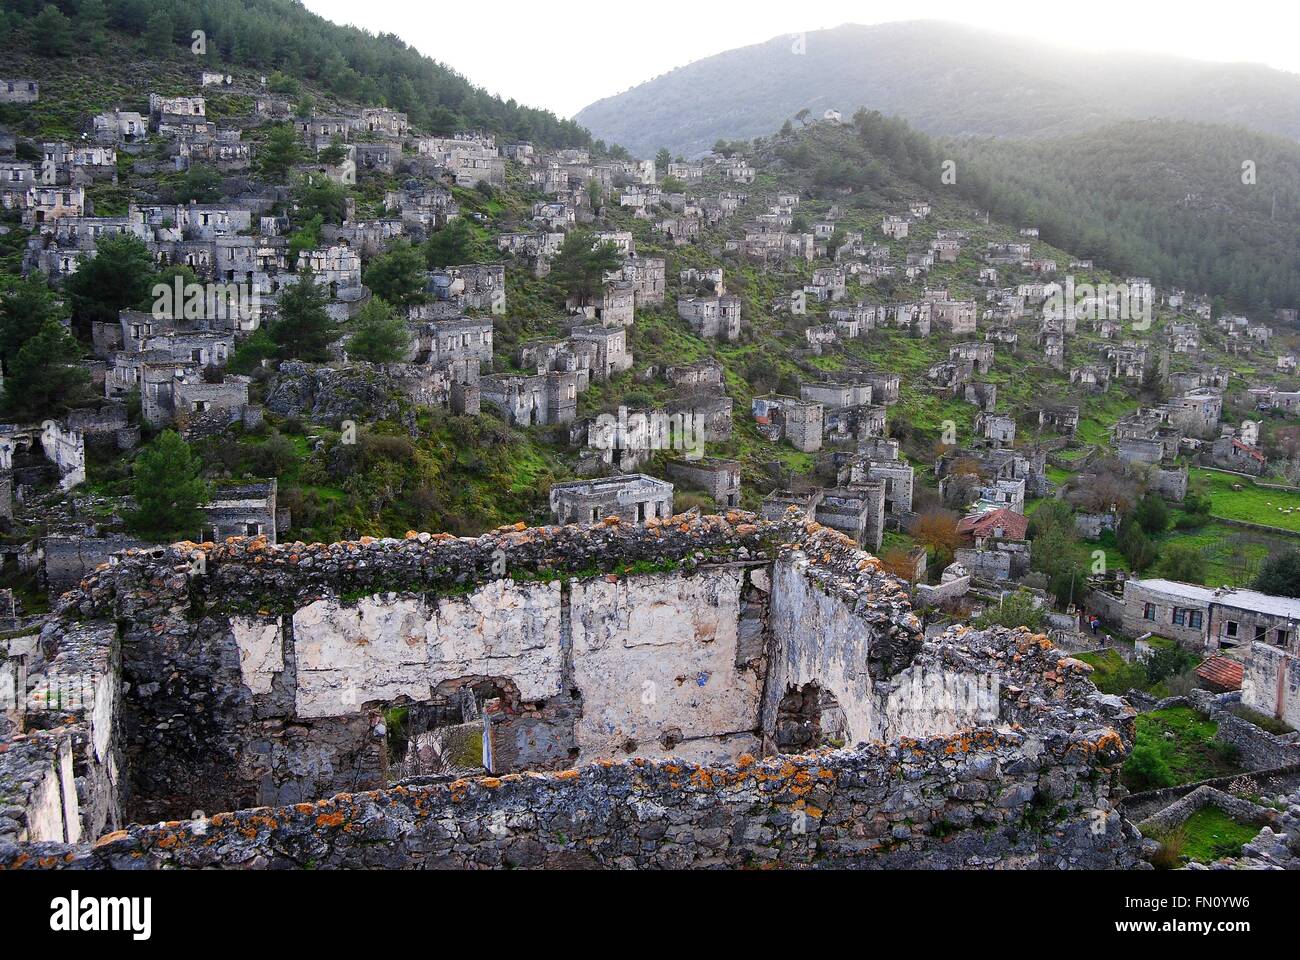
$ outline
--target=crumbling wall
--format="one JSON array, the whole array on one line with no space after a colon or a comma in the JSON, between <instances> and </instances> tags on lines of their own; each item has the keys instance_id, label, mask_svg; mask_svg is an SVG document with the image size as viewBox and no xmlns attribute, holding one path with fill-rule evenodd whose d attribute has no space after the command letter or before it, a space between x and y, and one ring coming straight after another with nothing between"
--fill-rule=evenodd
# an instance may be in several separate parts
<instances>
[{"instance_id":1,"label":"crumbling wall","mask_svg":"<svg viewBox=\"0 0 1300 960\"><path fill-rule=\"evenodd\" d=\"M112 623L94 622L71 625L49 624L40 635L14 637L4 642L4 660L15 672L0 690L4 712L0 714L0 842L44 839L76 842L121 826L122 790L119 747L119 681L116 634Z\"/></svg>"},{"instance_id":2,"label":"crumbling wall","mask_svg":"<svg viewBox=\"0 0 1300 960\"><path fill-rule=\"evenodd\" d=\"M446 703L465 687L486 684L500 701L485 722L485 762L493 772L561 767L609 756L680 754L728 760L759 746L758 700L763 682L765 604L749 584L747 570L766 566L764 537L775 532L723 519L501 531L481 539L423 535L329 546L238 541L129 553L68 596L65 602L122 622L123 678L130 688L124 742L131 779L130 813L141 820L312 799L342 791L379 788L390 783L386 713L397 706ZM804 532L794 527L779 532L782 542Z\"/></svg>"},{"instance_id":3,"label":"crumbling wall","mask_svg":"<svg viewBox=\"0 0 1300 960\"><path fill-rule=\"evenodd\" d=\"M63 846L56 865L115 866L689 866L750 864L912 866L1108 866L1128 858L1128 839L1108 798L1132 731L1132 710L1094 690L1085 667L1028 632L955 630L924 644L903 585L842 535L793 517L775 523L731 515L590 527L504 528L479 538L421 535L329 545L238 540L127 552L59 600L57 630L87 630L121 652L125 723L119 739L130 769L131 813L144 822L179 816L189 823L132 828L95 846ZM484 754L488 770L529 771L450 782L389 787L387 710L406 703L433 715L470 689L483 692ZM790 688L828 692L808 701L834 710L835 751L754 762L774 747L778 707ZM996 697L954 704L911 680L932 675L968 680ZM48 848L0 838L0 865L51 865ZM108 821L81 834L87 840L115 826ZM204 810L262 808L208 817Z\"/></svg>"},{"instance_id":4,"label":"crumbling wall","mask_svg":"<svg viewBox=\"0 0 1300 960\"><path fill-rule=\"evenodd\" d=\"M874 685L909 665L920 644L919 625L901 582L874 575L880 566L874 558L859 559L845 572L814 565L809 556L801 551L779 558L772 571L770 623L773 648L764 701L765 729L774 729L779 701L788 691L811 682L832 693L843 709L850 743L880 739L882 733Z\"/></svg>"},{"instance_id":5,"label":"crumbling wall","mask_svg":"<svg viewBox=\"0 0 1300 960\"><path fill-rule=\"evenodd\" d=\"M1300 730L1300 657L1266 643L1255 642L1250 645L1242 685L1242 702L1248 707L1266 715L1276 717L1295 729Z\"/></svg>"},{"instance_id":6,"label":"crumbling wall","mask_svg":"<svg viewBox=\"0 0 1300 960\"><path fill-rule=\"evenodd\" d=\"M582 762L611 757L675 755L697 760L732 759L758 748L759 704L763 679L759 656L741 650L742 591L745 571L723 568L688 578L673 573L612 581L601 579L573 584L572 621L575 684L582 692L582 717L577 721L576 736Z\"/></svg>"},{"instance_id":7,"label":"crumbling wall","mask_svg":"<svg viewBox=\"0 0 1300 960\"><path fill-rule=\"evenodd\" d=\"M1025 758L1025 732L1007 730L757 761L745 754L732 766L701 766L675 759L604 762L561 773L514 775L340 796L325 801L132 828L91 845L0 846L0 867L461 868L678 868L768 866L792 867L1113 869L1134 866L1137 836L1111 807L1109 795L1124 750L1120 737L1110 728L1045 738L1041 752Z\"/></svg>"}]
</instances>

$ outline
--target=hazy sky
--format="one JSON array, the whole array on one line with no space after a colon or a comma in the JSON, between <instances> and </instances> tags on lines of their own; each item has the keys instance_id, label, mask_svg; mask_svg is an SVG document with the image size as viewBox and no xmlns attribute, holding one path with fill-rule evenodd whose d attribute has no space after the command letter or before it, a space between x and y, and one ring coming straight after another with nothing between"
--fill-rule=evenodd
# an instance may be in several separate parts
<instances>
[{"instance_id":1,"label":"hazy sky","mask_svg":"<svg viewBox=\"0 0 1300 960\"><path fill-rule=\"evenodd\" d=\"M958 21L1083 49L1146 51L1220 61L1250 61L1300 73L1300 7L1291 0L1264 4L1199 0L1092 0L1085 4L1046 3L1041 0L929 0L925 2L825 0L655 0L649 3L603 0L495 0L449 6L400 0L303 0L309 9L335 22L398 35L408 43L494 93L568 117L596 99L618 93L662 73L707 56L781 35L834 27L846 23L872 23L923 18Z\"/></svg>"}]
</instances>

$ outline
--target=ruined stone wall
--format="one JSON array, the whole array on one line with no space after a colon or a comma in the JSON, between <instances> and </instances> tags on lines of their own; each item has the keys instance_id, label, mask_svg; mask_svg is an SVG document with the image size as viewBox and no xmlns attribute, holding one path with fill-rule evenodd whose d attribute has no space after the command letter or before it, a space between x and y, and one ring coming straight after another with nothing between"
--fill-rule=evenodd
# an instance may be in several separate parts
<instances>
[{"instance_id":1,"label":"ruined stone wall","mask_svg":"<svg viewBox=\"0 0 1300 960\"><path fill-rule=\"evenodd\" d=\"M101 564L106 563L115 552L143 545L140 540L125 535L111 534L103 537L64 535L46 537L43 542L44 568L47 585L51 593L55 595L74 587Z\"/></svg>"},{"instance_id":2,"label":"ruined stone wall","mask_svg":"<svg viewBox=\"0 0 1300 960\"><path fill-rule=\"evenodd\" d=\"M905 667L917 649L916 623L902 585L895 581L883 581L879 594L863 594L829 576L822 576L806 554L798 553L779 559L772 572L770 620L773 648L763 713L769 728L775 725L779 701L790 689L813 683L832 693L843 709L850 743L881 738L874 683ZM864 630L864 619L871 627Z\"/></svg>"},{"instance_id":3,"label":"ruined stone wall","mask_svg":"<svg viewBox=\"0 0 1300 960\"><path fill-rule=\"evenodd\" d=\"M1300 729L1300 657L1266 643L1254 642L1249 647L1242 687L1242 703L1259 712L1282 720L1294 729Z\"/></svg>"},{"instance_id":4,"label":"ruined stone wall","mask_svg":"<svg viewBox=\"0 0 1300 960\"><path fill-rule=\"evenodd\" d=\"M70 609L121 623L123 678L130 687L123 744L129 760L132 818L147 820L265 804L298 802L340 792L388 785L385 711L399 704L445 703L466 686L490 684L505 702L488 727L491 770L554 769L608 757L675 755L722 762L759 748L767 650L765 572L782 541L811 536L800 524L757 526L734 514L735 524L723 519L528 531L510 528L477 540L429 536L328 546L240 541L130 554L66 598ZM857 552L829 531L815 531L848 557ZM874 567L859 575L886 581Z\"/></svg>"},{"instance_id":5,"label":"ruined stone wall","mask_svg":"<svg viewBox=\"0 0 1300 960\"><path fill-rule=\"evenodd\" d=\"M129 819L189 821L131 829L91 847L83 842L117 826L116 808L57 850L0 836L0 865L521 866L845 865L900 866L1107 866L1126 858L1129 842L1107 799L1131 736L1132 710L1092 688L1086 667L1025 632L954 630L924 644L903 585L843 535L793 517L775 523L735 514L593 527L504 528L479 538L422 535L328 545L240 540L127 552L60 599L53 633L87 631L121 658L122 716L101 766L115 771L119 746ZM484 710L484 761L493 776L447 783L418 779L391 788L386 725L395 704L437 713L471 688L492 691ZM773 750L790 698L824 708L836 751L754 762Z\"/></svg>"},{"instance_id":6,"label":"ruined stone wall","mask_svg":"<svg viewBox=\"0 0 1300 960\"><path fill-rule=\"evenodd\" d=\"M96 623L47 626L40 635L21 636L4 641L0 653L13 674L0 690L4 711L0 713L0 843L45 840L77 842L118 828L123 822L120 741L120 686L116 632L110 624Z\"/></svg>"},{"instance_id":7,"label":"ruined stone wall","mask_svg":"<svg viewBox=\"0 0 1300 960\"><path fill-rule=\"evenodd\" d=\"M675 759L601 763L561 773L513 775L339 796L326 801L140 827L110 835L94 846L52 844L0 847L0 865L21 868L231 867L250 868L669 868L730 866L917 868L1121 868L1133 866L1136 838L1108 802L1111 779L1124 753L1120 738L1108 729L1053 738L1035 756L1025 757L1026 733L1010 730L757 761L744 755L732 766L699 766Z\"/></svg>"}]
</instances>

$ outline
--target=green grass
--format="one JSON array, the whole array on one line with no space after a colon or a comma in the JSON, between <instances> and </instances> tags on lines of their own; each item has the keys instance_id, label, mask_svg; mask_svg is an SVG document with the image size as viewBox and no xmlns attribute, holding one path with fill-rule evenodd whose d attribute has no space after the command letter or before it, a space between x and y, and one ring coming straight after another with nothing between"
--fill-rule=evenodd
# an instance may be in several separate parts
<instances>
[{"instance_id":1,"label":"green grass","mask_svg":"<svg viewBox=\"0 0 1300 960\"><path fill-rule=\"evenodd\" d=\"M1144 685L1139 681L1138 671L1122 657L1118 651L1112 649L1075 654L1074 658L1093 666L1092 680L1099 690L1104 693L1123 695L1131 688ZM1146 680L1143 672L1140 679Z\"/></svg>"},{"instance_id":2,"label":"green grass","mask_svg":"<svg viewBox=\"0 0 1300 960\"><path fill-rule=\"evenodd\" d=\"M1134 410L1139 405L1136 398L1125 395L1124 392L1113 389L1106 394L1099 397L1091 397L1084 402L1077 434L1078 439L1085 443L1106 446L1110 445L1110 432L1114 425L1120 418Z\"/></svg>"},{"instance_id":3,"label":"green grass","mask_svg":"<svg viewBox=\"0 0 1300 960\"><path fill-rule=\"evenodd\" d=\"M1300 533L1300 494L1256 487L1250 479L1208 470L1192 468L1189 472L1189 482L1200 482L1211 501L1211 514L1218 517L1275 527ZM1241 485L1243 489L1233 490L1233 485Z\"/></svg>"},{"instance_id":4,"label":"green grass","mask_svg":"<svg viewBox=\"0 0 1300 960\"><path fill-rule=\"evenodd\" d=\"M1182 836L1181 855L1188 861L1200 863L1211 863L1222 858L1239 856L1243 845L1253 839L1259 832L1259 828L1237 822L1215 806L1206 806L1195 812L1174 831Z\"/></svg>"},{"instance_id":5,"label":"green grass","mask_svg":"<svg viewBox=\"0 0 1300 960\"><path fill-rule=\"evenodd\" d=\"M1244 587L1250 585L1264 559L1288 545L1280 538L1275 539L1220 523L1211 522L1198 529L1182 531L1172 529L1154 539L1161 552L1174 544L1191 546L1201 551L1207 562L1205 584L1212 586L1226 585Z\"/></svg>"},{"instance_id":6,"label":"green grass","mask_svg":"<svg viewBox=\"0 0 1300 960\"><path fill-rule=\"evenodd\" d=\"M1203 780L1240 773L1241 768L1229 751L1214 741L1218 727L1216 722L1206 719L1188 707L1175 707L1143 714L1137 718L1134 748L1150 744L1167 765L1174 778L1174 785L1198 782Z\"/></svg>"}]
</instances>

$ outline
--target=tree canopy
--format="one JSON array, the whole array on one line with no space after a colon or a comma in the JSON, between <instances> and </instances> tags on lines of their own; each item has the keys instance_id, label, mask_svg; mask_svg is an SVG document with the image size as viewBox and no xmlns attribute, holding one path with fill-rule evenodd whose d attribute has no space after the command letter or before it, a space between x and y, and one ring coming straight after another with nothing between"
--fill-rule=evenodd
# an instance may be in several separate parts
<instances>
[{"instance_id":1,"label":"tree canopy","mask_svg":"<svg viewBox=\"0 0 1300 960\"><path fill-rule=\"evenodd\" d=\"M133 466L133 489L135 508L128 518L129 525L138 534L149 539L161 541L198 537L203 519L202 507L211 497L210 487L200 476L201 462L181 436L172 430L165 430L139 453Z\"/></svg>"}]
</instances>

